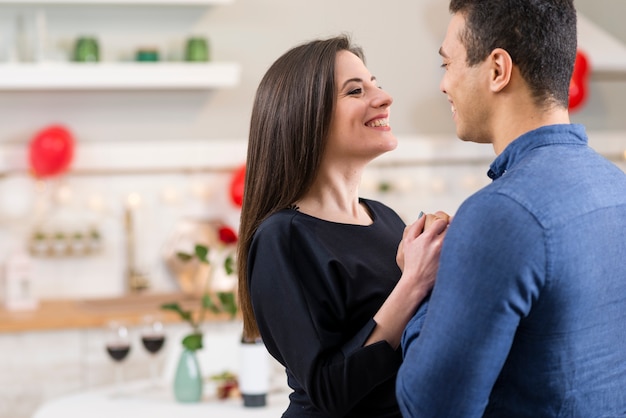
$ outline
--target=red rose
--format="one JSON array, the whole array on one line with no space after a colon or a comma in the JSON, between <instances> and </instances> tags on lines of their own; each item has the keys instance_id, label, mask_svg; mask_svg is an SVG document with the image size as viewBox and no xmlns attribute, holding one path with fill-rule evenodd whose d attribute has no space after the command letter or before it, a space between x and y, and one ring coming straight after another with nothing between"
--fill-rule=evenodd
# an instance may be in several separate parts
<instances>
[{"instance_id":1,"label":"red rose","mask_svg":"<svg viewBox=\"0 0 626 418\"><path fill-rule=\"evenodd\" d=\"M220 227L218 232L220 241L224 244L232 244L237 242L238 238L235 231L231 228L227 226L223 226L221 227Z\"/></svg>"}]
</instances>

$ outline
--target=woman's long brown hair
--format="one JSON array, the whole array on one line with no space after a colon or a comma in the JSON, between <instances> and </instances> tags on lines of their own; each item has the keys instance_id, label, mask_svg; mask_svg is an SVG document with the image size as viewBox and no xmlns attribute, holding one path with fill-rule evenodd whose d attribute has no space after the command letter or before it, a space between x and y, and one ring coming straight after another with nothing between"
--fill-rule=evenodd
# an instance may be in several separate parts
<instances>
[{"instance_id":1,"label":"woman's long brown hair","mask_svg":"<svg viewBox=\"0 0 626 418\"><path fill-rule=\"evenodd\" d=\"M328 129L333 113L336 93L334 76L337 51L347 50L364 59L361 49L352 45L348 37L343 35L328 39L309 42L293 48L277 59L264 76L257 90L251 117L246 166L244 196L241 214L237 258L239 280L238 285L239 301L244 323L244 339L253 339L259 337L259 330L254 314L249 292L248 273L248 254L254 234L261 223L272 214L293 204L308 190L317 174L324 151Z\"/></svg>"}]
</instances>

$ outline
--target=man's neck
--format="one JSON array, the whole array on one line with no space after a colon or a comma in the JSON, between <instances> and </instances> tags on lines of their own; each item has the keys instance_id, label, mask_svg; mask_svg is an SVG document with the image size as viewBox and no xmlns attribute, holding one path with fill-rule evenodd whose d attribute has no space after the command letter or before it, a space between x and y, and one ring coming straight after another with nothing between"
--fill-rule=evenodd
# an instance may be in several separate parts
<instances>
[{"instance_id":1,"label":"man's neck","mask_svg":"<svg viewBox=\"0 0 626 418\"><path fill-rule=\"evenodd\" d=\"M510 113L502 115L497 120L492 143L497 156L512 142L521 135L544 126L560 124L569 124L570 122L568 110L561 107L553 107L546 110L542 110L533 107L532 109L512 111Z\"/></svg>"}]
</instances>

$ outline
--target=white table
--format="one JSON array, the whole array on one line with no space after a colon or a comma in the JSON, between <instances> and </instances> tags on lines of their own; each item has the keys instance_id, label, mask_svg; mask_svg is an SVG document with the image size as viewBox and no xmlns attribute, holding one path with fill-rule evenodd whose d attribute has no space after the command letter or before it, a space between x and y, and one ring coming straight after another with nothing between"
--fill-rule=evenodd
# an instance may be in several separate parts
<instances>
[{"instance_id":1,"label":"white table","mask_svg":"<svg viewBox=\"0 0 626 418\"><path fill-rule=\"evenodd\" d=\"M287 392L273 393L268 396L268 405L264 407L244 407L241 398L224 400L208 397L197 403L180 403L175 401L170 385L153 387L151 381L141 380L127 383L121 389L121 395L115 386L81 392L63 397L47 402L36 411L33 418L135 418L139 417L162 418L182 417L189 418L226 417L231 418L279 418L285 410L288 404L288 396Z\"/></svg>"}]
</instances>

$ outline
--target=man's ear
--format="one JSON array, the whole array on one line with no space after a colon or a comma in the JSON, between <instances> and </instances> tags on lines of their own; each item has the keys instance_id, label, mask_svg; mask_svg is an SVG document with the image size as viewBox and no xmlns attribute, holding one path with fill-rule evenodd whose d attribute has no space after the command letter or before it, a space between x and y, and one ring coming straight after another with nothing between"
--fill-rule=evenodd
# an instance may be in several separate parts
<instances>
[{"instance_id":1,"label":"man's ear","mask_svg":"<svg viewBox=\"0 0 626 418\"><path fill-rule=\"evenodd\" d=\"M488 58L490 65L490 87L493 92L498 92L504 89L510 82L513 66L512 58L507 51L501 48L496 48L491 53Z\"/></svg>"}]
</instances>

